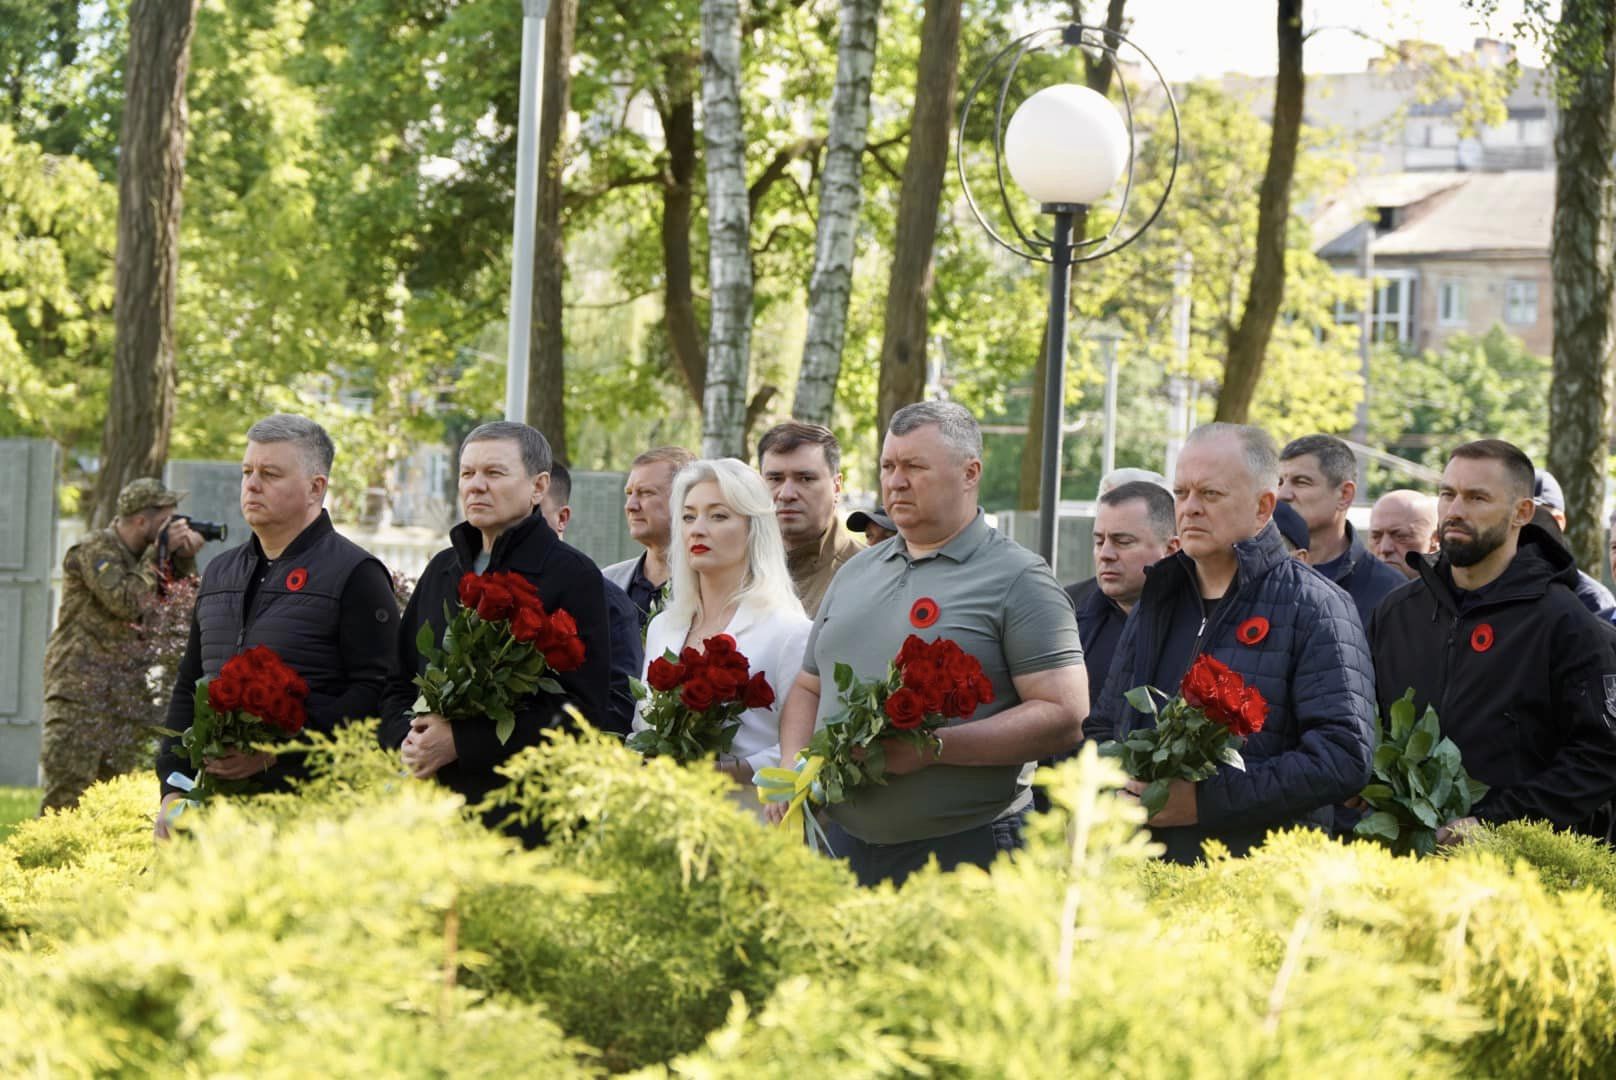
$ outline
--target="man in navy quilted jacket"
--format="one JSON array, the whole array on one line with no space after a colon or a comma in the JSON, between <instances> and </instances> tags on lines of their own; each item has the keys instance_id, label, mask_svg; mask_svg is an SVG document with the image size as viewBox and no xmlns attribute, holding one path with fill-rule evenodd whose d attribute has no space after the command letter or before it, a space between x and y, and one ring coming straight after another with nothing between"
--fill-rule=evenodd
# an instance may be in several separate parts
<instances>
[{"instance_id":1,"label":"man in navy quilted jacket","mask_svg":"<svg viewBox=\"0 0 1616 1080\"><path fill-rule=\"evenodd\" d=\"M1278 486L1278 455L1270 436L1256 427L1215 423L1194 430L1179 457L1173 486L1181 551L1153 565L1121 641L1105 687L1085 727L1085 738L1105 741L1154 722L1125 703L1126 690L1148 684L1173 694L1194 657L1204 652L1225 663L1261 692L1270 705L1266 725L1244 746L1245 771L1227 767L1202 782L1173 781L1167 804L1148 823L1171 861L1189 863L1200 857L1204 840L1217 839L1238 856L1262 841L1267 831L1298 825L1328 826L1333 805L1357 794L1370 778L1375 694L1372 663L1359 617L1349 596L1305 564L1288 556L1272 517ZM1144 785L1129 783L1136 796Z\"/></svg>"}]
</instances>

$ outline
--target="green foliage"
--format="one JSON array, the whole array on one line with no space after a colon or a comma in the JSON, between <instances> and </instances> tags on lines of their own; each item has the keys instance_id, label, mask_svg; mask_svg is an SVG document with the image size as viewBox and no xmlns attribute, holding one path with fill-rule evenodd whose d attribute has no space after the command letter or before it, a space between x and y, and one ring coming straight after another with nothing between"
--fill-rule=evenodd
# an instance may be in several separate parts
<instances>
[{"instance_id":1,"label":"green foliage","mask_svg":"<svg viewBox=\"0 0 1616 1080\"><path fill-rule=\"evenodd\" d=\"M41 790L36 788L0 788L0 842L4 841L18 824L34 816L40 806Z\"/></svg>"},{"instance_id":2,"label":"green foliage","mask_svg":"<svg viewBox=\"0 0 1616 1080\"><path fill-rule=\"evenodd\" d=\"M1448 822L1468 816L1472 805L1486 793L1487 786L1471 778L1463 767L1459 747L1441 733L1437 713L1429 704L1423 715L1416 719L1412 688L1389 709L1389 724L1381 728L1373 759L1373 780L1360 794L1371 810L1355 827L1355 835L1384 842L1397 854L1435 854L1437 830Z\"/></svg>"},{"instance_id":3,"label":"green foliage","mask_svg":"<svg viewBox=\"0 0 1616 1080\"><path fill-rule=\"evenodd\" d=\"M666 758L643 759L606 738L579 740L560 740L520 753L504 770L513 785L495 797L514 802L523 818L544 821L553 863L595 883L600 891L585 904L544 905L517 889L486 895L466 912L465 941L490 957L489 967L473 974L482 986L543 1002L567 1032L599 1047L608 1065L651 1064L692 1048L725 1017L733 994L760 1004L781 977L823 971L838 960L829 944L841 938L835 907L854 891L842 866L814 856L782 831L765 829L736 803L731 782L710 767L683 767Z\"/></svg>"},{"instance_id":4,"label":"green foliage","mask_svg":"<svg viewBox=\"0 0 1616 1080\"><path fill-rule=\"evenodd\" d=\"M442 789L404 778L368 725L350 725L311 754L313 776L300 793L220 802L181 817L181 837L158 847L149 838L156 786L134 776L91 788L78 809L24 824L0 850L0 1074L586 1076L643 1065L642 1076L737 1077L799 1072L854 1076L1393 1076L1600 1077L1616 1070L1616 855L1593 842L1524 823L1487 831L1441 858L1413 859L1304 830L1278 834L1243 860L1216 853L1195 868L1159 864L1136 802L1113 796L1122 774L1091 751L1042 774L1055 809L1028 822L1026 849L986 870L923 871L901 888L857 889L844 869L741 810L718 772L638 757L601 737L559 738L512 759L500 801L548 827L549 845L531 854L484 828Z\"/></svg>"}]
</instances>

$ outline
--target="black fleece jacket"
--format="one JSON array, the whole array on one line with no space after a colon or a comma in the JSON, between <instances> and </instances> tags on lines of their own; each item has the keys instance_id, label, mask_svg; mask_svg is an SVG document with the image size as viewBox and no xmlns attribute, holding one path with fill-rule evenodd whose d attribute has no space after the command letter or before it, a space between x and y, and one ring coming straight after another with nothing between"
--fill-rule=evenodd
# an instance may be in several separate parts
<instances>
[{"instance_id":1,"label":"black fleece jacket","mask_svg":"<svg viewBox=\"0 0 1616 1080\"><path fill-rule=\"evenodd\" d=\"M568 700L597 725L608 715L610 642L605 596L600 572L587 556L560 540L537 512L500 535L491 550L488 571L515 571L533 583L548 611L565 610L574 618L586 652L581 668L554 676L565 692L564 698L539 691L517 704L515 729L507 743L498 742L494 722L460 721L453 728L458 759L437 772L436 779L474 804L505 781L493 770L523 747L537 745L545 728L571 726L561 707ZM384 695L379 739L384 747L398 748L407 736L418 692L413 680L427 665L415 646L421 624L430 624L440 647L446 623L445 614L459 609L458 583L483 547L480 531L463 521L450 532L451 547L437 554L423 572L405 612L398 639L398 665ZM485 820L493 826L504 816L491 814Z\"/></svg>"},{"instance_id":2,"label":"black fleece jacket","mask_svg":"<svg viewBox=\"0 0 1616 1080\"><path fill-rule=\"evenodd\" d=\"M1446 556L1408 558L1420 576L1389 596L1375 612L1369 636L1375 665L1378 703L1382 714L1411 687L1417 712L1434 705L1444 733L1459 746L1466 771L1491 787L1474 811L1483 820L1542 819L1559 827L1603 834L1603 809L1616 795L1616 629L1589 612L1575 595L1576 569L1570 554L1535 525L1523 527L1517 555L1499 578L1474 592L1456 588Z\"/></svg>"}]
</instances>

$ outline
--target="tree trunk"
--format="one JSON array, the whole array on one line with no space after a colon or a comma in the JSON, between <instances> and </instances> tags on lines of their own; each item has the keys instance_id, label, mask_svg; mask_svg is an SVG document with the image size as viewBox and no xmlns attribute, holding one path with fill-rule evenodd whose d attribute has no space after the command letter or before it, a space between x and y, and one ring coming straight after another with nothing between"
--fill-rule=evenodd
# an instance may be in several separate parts
<instances>
[{"instance_id":1,"label":"tree trunk","mask_svg":"<svg viewBox=\"0 0 1616 1080\"><path fill-rule=\"evenodd\" d=\"M853 275L854 245L862 197L861 174L870 116L870 100L881 0L843 0L837 74L830 110L826 160L822 173L815 261L809 288L807 335L792 414L796 419L829 426L832 420L836 385L840 368Z\"/></svg>"},{"instance_id":2,"label":"tree trunk","mask_svg":"<svg viewBox=\"0 0 1616 1080\"><path fill-rule=\"evenodd\" d=\"M530 423L545 434L557 460L568 460L564 400L565 386L565 343L563 309L565 274L565 241L563 229L563 184L565 123L570 109L570 71L576 27L578 0L553 0L547 14L539 131L539 176L533 295L535 317L531 330L527 414Z\"/></svg>"},{"instance_id":3,"label":"tree trunk","mask_svg":"<svg viewBox=\"0 0 1616 1080\"><path fill-rule=\"evenodd\" d=\"M962 0L925 0L910 138L900 190L895 239L885 310L878 393L878 418L881 433L897 409L921 399L926 378L927 312L932 282L932 259L940 198L946 172L956 96Z\"/></svg>"},{"instance_id":4,"label":"tree trunk","mask_svg":"<svg viewBox=\"0 0 1616 1080\"><path fill-rule=\"evenodd\" d=\"M88 515L91 526L103 525L115 517L117 493L129 480L144 476L159 476L166 460L176 399L174 322L187 123L186 82L198 0L135 0L130 10L125 99L118 161L119 189L114 313L115 343L113 383L104 430L100 467Z\"/></svg>"},{"instance_id":5,"label":"tree trunk","mask_svg":"<svg viewBox=\"0 0 1616 1080\"><path fill-rule=\"evenodd\" d=\"M1048 334L1042 340L1035 364L1030 410L1020 463L1017 508L1032 511L1039 507L1043 447L1043 433L1042 422L1048 365ZM1096 56L1085 53L1085 82L1088 87L1103 96L1108 95L1116 63L1111 54L1102 52ZM1108 31L1120 33L1123 28L1126 0L1109 0L1105 26ZM1075 244L1086 239L1088 216L1086 208L1074 216L1072 237ZM1080 264L1072 269L1075 278L1081 270Z\"/></svg>"},{"instance_id":6,"label":"tree trunk","mask_svg":"<svg viewBox=\"0 0 1616 1080\"><path fill-rule=\"evenodd\" d=\"M1602 565L1604 485L1608 460L1611 362L1616 343L1613 309L1616 298L1616 121L1616 21L1604 0L1566 0L1560 17L1568 25L1596 26L1603 52L1599 62L1572 75L1570 100L1561 107L1556 135L1556 200L1552 226L1551 271L1553 282L1553 372L1550 396L1548 467L1560 482L1566 498L1567 536L1579 565L1591 571Z\"/></svg>"},{"instance_id":7,"label":"tree trunk","mask_svg":"<svg viewBox=\"0 0 1616 1080\"><path fill-rule=\"evenodd\" d=\"M739 0L702 0L702 92L704 156L706 165L710 304L707 369L703 403L704 426L702 456L745 458L744 440L753 302L749 198L745 167L745 130L740 98L740 62L741 48Z\"/></svg>"},{"instance_id":8,"label":"tree trunk","mask_svg":"<svg viewBox=\"0 0 1616 1080\"><path fill-rule=\"evenodd\" d=\"M1285 256L1290 213L1290 193L1295 167L1304 100L1302 0L1279 0L1277 21L1278 61L1270 152L1260 191L1258 230L1252 276L1242 317L1229 336L1224 376L1215 414L1216 421L1245 423L1265 359L1266 349L1283 299L1285 283Z\"/></svg>"},{"instance_id":9,"label":"tree trunk","mask_svg":"<svg viewBox=\"0 0 1616 1080\"><path fill-rule=\"evenodd\" d=\"M692 82L681 57L668 61L669 100L660 113L667 149L667 177L663 191L661 234L664 268L664 318L669 347L678 370L697 405L702 404L706 380L705 338L695 306L692 281L693 269L690 237L693 218L693 191L697 159L695 141L695 111Z\"/></svg>"}]
</instances>

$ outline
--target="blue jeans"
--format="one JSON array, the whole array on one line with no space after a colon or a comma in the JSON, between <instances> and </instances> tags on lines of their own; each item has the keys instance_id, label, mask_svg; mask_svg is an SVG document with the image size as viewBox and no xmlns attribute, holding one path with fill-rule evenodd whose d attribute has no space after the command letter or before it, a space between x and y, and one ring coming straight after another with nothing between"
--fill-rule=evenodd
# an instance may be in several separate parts
<instances>
[{"instance_id":1,"label":"blue jeans","mask_svg":"<svg viewBox=\"0 0 1616 1080\"><path fill-rule=\"evenodd\" d=\"M834 824L827 830L834 852L847 859L860 885L869 887L887 881L899 885L935 857L943 870L951 870L962 865L989 866L1001 852L1011 852L1021 847L1021 833L1025 810L1008 814L986 825L944 836L894 844L875 844L860 840Z\"/></svg>"}]
</instances>

